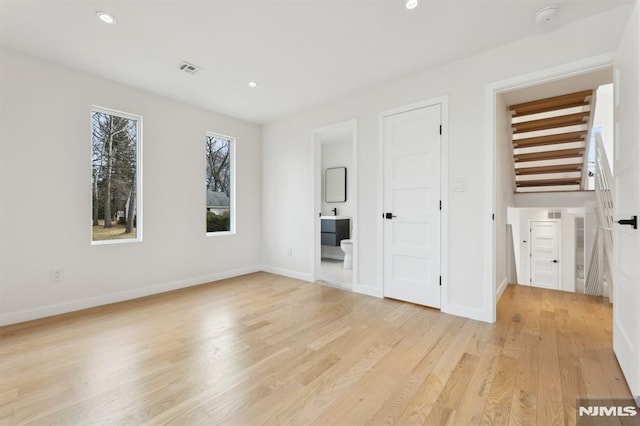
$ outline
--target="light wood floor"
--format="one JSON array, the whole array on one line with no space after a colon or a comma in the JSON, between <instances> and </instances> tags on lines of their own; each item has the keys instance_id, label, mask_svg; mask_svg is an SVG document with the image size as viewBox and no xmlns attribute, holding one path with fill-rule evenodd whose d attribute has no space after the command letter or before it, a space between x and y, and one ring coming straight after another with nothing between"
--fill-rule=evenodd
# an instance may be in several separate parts
<instances>
[{"instance_id":1,"label":"light wood floor","mask_svg":"<svg viewBox=\"0 0 640 426\"><path fill-rule=\"evenodd\" d=\"M391 300L383 300L263 273L258 273L217 283L37 321L0 328L0 424L283 424L492 424L575 424L575 397L631 397L611 349L611 307L594 297L509 285L499 304L497 324L488 324L447 315L431 309Z\"/></svg>"}]
</instances>

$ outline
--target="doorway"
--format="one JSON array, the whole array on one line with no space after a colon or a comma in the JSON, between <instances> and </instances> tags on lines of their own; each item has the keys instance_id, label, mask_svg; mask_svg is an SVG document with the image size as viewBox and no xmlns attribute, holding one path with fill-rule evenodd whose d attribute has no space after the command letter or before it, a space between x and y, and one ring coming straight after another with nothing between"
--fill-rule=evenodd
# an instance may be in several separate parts
<instances>
[{"instance_id":1,"label":"doorway","mask_svg":"<svg viewBox=\"0 0 640 426\"><path fill-rule=\"evenodd\" d=\"M506 286L507 278L505 263L506 241L505 235L506 223L506 210L510 207L532 207L536 205L523 200L523 198L544 198L544 193L530 194L515 194L514 146L511 142L511 115L508 106L553 97L569 92L573 93L611 83L613 79L612 54L599 57L595 57L527 75L517 77L486 85L487 122L492 124L487 127L489 133L487 139L490 145L486 148L494 153L488 159L484 181L490 192L486 206L487 216L492 219L486 223L484 230L486 236L485 245L486 254L485 263L486 267L484 281L486 287L487 321L495 322L495 308L502 289ZM574 284L561 279L561 286ZM546 202L537 206L554 205ZM560 199L560 205L565 205Z\"/></svg>"},{"instance_id":2,"label":"doorway","mask_svg":"<svg viewBox=\"0 0 640 426\"><path fill-rule=\"evenodd\" d=\"M351 290L357 282L358 261L357 256L357 120L353 119L316 129L313 133L314 159L314 180L315 184L314 199L315 210L314 243L314 259L313 264L314 280L333 286Z\"/></svg>"}]
</instances>

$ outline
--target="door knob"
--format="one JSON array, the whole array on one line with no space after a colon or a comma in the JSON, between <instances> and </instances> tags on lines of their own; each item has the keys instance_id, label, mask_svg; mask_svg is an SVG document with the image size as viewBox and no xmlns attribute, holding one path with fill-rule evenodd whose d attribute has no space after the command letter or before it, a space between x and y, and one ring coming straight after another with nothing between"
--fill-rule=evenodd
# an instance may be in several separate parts
<instances>
[{"instance_id":1,"label":"door knob","mask_svg":"<svg viewBox=\"0 0 640 426\"><path fill-rule=\"evenodd\" d=\"M550 262L554 263L558 263L558 260L553 260Z\"/></svg>"},{"instance_id":2,"label":"door knob","mask_svg":"<svg viewBox=\"0 0 640 426\"><path fill-rule=\"evenodd\" d=\"M385 213L384 217L387 219L391 219L396 217L398 216L391 214L393 213L386 212L388 213Z\"/></svg>"}]
</instances>

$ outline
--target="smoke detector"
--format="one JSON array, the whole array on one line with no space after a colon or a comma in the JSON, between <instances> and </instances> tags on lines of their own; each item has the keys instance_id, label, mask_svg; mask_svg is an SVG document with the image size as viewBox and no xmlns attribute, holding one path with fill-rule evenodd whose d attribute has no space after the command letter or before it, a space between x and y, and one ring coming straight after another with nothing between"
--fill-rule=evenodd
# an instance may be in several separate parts
<instances>
[{"instance_id":1,"label":"smoke detector","mask_svg":"<svg viewBox=\"0 0 640 426\"><path fill-rule=\"evenodd\" d=\"M557 5L548 6L540 9L534 14L535 21L538 23L546 23L552 20L557 14L559 9Z\"/></svg>"},{"instance_id":2,"label":"smoke detector","mask_svg":"<svg viewBox=\"0 0 640 426\"><path fill-rule=\"evenodd\" d=\"M203 69L195 65L185 61L184 61L179 64L178 68L182 71L187 73L193 75L202 70Z\"/></svg>"}]
</instances>

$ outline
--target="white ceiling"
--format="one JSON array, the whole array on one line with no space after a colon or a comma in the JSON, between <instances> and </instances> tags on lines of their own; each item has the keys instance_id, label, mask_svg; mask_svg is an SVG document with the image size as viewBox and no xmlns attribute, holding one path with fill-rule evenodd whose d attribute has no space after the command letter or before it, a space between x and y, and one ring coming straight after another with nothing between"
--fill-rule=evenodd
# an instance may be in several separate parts
<instances>
[{"instance_id":1,"label":"white ceiling","mask_svg":"<svg viewBox=\"0 0 640 426\"><path fill-rule=\"evenodd\" d=\"M611 67L606 68L552 81L534 85L528 87L507 92L500 95L504 98L505 105L509 106L551 97L587 90L592 90L602 86L613 82L613 71Z\"/></svg>"},{"instance_id":2,"label":"white ceiling","mask_svg":"<svg viewBox=\"0 0 640 426\"><path fill-rule=\"evenodd\" d=\"M265 123L341 96L455 60L541 31L532 18L536 9L549 4L560 4L560 13L552 24L560 26L619 6L634 3L629 0L424 0L415 11L405 10L402 0L20 0L0 0L0 45L23 51L175 99L257 123ZM176 70L182 59L203 67L204 71L192 76ZM116 25L104 25L95 16L97 10L107 11L119 19ZM256 89L248 88L250 79L259 82Z\"/></svg>"}]
</instances>

